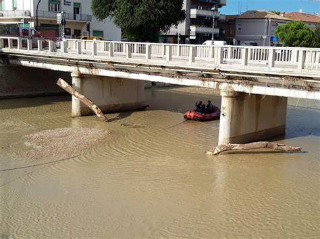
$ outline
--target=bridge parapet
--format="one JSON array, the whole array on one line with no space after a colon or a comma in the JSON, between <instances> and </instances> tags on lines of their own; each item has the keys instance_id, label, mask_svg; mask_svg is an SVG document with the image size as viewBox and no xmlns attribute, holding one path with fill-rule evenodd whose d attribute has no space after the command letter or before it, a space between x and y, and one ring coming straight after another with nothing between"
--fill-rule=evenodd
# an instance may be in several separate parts
<instances>
[{"instance_id":1,"label":"bridge parapet","mask_svg":"<svg viewBox=\"0 0 320 239\"><path fill-rule=\"evenodd\" d=\"M277 47L221 46L187 45L177 44L147 43L106 41L92 40L83 40L67 39L61 42L55 44L51 41L39 41L36 43L24 38L6 37L0 37L0 49L4 52L12 52L19 51L23 52L50 53L54 55L62 55L62 57L75 57L89 59L112 61L117 60L131 62L168 65L204 68L208 70L216 70L255 73L282 75L297 75L300 77L310 77L319 78L320 62L320 48L299 48Z\"/></svg>"}]
</instances>

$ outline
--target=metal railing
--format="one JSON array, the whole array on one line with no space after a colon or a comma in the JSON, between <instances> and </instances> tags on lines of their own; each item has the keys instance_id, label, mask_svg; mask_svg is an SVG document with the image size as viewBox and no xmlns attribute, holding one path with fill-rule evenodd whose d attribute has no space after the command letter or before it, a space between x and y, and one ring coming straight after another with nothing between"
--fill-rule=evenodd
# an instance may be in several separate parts
<instances>
[{"instance_id":1,"label":"metal railing","mask_svg":"<svg viewBox=\"0 0 320 239\"><path fill-rule=\"evenodd\" d=\"M0 37L0 51L8 52L15 51L23 51L36 52L40 53L44 51L63 57L73 57L109 60L134 61L140 63L173 65L183 67L188 66L199 67L209 69L238 70L244 72L257 72L287 75L288 73L293 74L297 73L298 76L311 76L319 79L320 67L320 48L304 48L270 47L238 46L213 46L172 44L150 43L121 42L115 41L83 40L68 39L56 44L52 41L44 41L38 40L36 45L29 39L25 39L14 37ZM61 49L56 49L56 45L61 46ZM22 44L23 40L26 44Z\"/></svg>"},{"instance_id":2,"label":"metal railing","mask_svg":"<svg viewBox=\"0 0 320 239\"><path fill-rule=\"evenodd\" d=\"M13 11L0 11L0 19L1 17L12 18L16 18L31 17L35 17L36 15L36 11L32 11L26 10L24 11L20 10L17 10ZM92 21L92 15L80 14L75 15L72 13L66 13L66 19L68 20L81 21L89 22ZM52 12L39 10L38 13L38 17L44 19L56 19L57 17L57 12Z\"/></svg>"}]
</instances>

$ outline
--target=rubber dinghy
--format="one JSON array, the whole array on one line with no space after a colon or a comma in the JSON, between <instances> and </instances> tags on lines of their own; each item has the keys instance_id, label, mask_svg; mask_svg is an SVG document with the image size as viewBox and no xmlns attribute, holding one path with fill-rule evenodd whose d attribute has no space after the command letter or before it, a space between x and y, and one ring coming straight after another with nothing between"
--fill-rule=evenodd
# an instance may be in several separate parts
<instances>
[{"instance_id":1,"label":"rubber dinghy","mask_svg":"<svg viewBox=\"0 0 320 239\"><path fill-rule=\"evenodd\" d=\"M187 120L204 121L210 121L215 120L220 118L220 113L221 113L219 108L215 107L214 108L214 112L210 113L207 113L203 114L195 111L188 111L184 114L184 118Z\"/></svg>"}]
</instances>

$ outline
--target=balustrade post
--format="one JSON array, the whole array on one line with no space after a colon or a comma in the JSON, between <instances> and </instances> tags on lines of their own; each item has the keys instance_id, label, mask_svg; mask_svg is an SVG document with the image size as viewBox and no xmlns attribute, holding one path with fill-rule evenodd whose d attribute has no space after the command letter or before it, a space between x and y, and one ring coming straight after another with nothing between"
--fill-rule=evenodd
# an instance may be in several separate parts
<instances>
[{"instance_id":1,"label":"balustrade post","mask_svg":"<svg viewBox=\"0 0 320 239\"><path fill-rule=\"evenodd\" d=\"M233 48L232 47L228 47L228 57L227 55L228 60L231 60L232 56L232 50Z\"/></svg>"},{"instance_id":2,"label":"balustrade post","mask_svg":"<svg viewBox=\"0 0 320 239\"><path fill-rule=\"evenodd\" d=\"M11 49L13 45L12 43L12 39L10 38L8 38L8 48Z\"/></svg>"},{"instance_id":3,"label":"balustrade post","mask_svg":"<svg viewBox=\"0 0 320 239\"><path fill-rule=\"evenodd\" d=\"M181 46L179 45L176 47L178 48L177 55L179 58L181 55Z\"/></svg>"},{"instance_id":4,"label":"balustrade post","mask_svg":"<svg viewBox=\"0 0 320 239\"><path fill-rule=\"evenodd\" d=\"M305 66L306 56L306 51L304 50L299 50L299 59L298 63L299 61L298 68L299 70L303 70Z\"/></svg>"},{"instance_id":5,"label":"balustrade post","mask_svg":"<svg viewBox=\"0 0 320 239\"><path fill-rule=\"evenodd\" d=\"M67 53L67 47L68 49L67 41L63 40L61 43L61 52L63 53Z\"/></svg>"},{"instance_id":6,"label":"balustrade post","mask_svg":"<svg viewBox=\"0 0 320 239\"><path fill-rule=\"evenodd\" d=\"M214 55L215 59L215 63L218 67L219 66L223 63L223 47L219 47L215 46L215 52L214 50L215 57Z\"/></svg>"},{"instance_id":7,"label":"balustrade post","mask_svg":"<svg viewBox=\"0 0 320 239\"><path fill-rule=\"evenodd\" d=\"M213 59L215 58L215 48L216 47L212 46L210 48L210 58Z\"/></svg>"},{"instance_id":8,"label":"balustrade post","mask_svg":"<svg viewBox=\"0 0 320 239\"><path fill-rule=\"evenodd\" d=\"M109 44L109 56L110 58L114 57L114 44L115 43L111 42Z\"/></svg>"},{"instance_id":9,"label":"balustrade post","mask_svg":"<svg viewBox=\"0 0 320 239\"><path fill-rule=\"evenodd\" d=\"M49 52L54 52L54 42L51 40L49 40Z\"/></svg>"},{"instance_id":10,"label":"balustrade post","mask_svg":"<svg viewBox=\"0 0 320 239\"><path fill-rule=\"evenodd\" d=\"M43 49L43 41L41 40L39 40L37 41L38 45L38 52L41 52Z\"/></svg>"},{"instance_id":11,"label":"balustrade post","mask_svg":"<svg viewBox=\"0 0 320 239\"><path fill-rule=\"evenodd\" d=\"M131 49L132 51L130 44L127 44L125 45L126 49L126 53L127 59L132 58L132 54Z\"/></svg>"},{"instance_id":12,"label":"balustrade post","mask_svg":"<svg viewBox=\"0 0 320 239\"><path fill-rule=\"evenodd\" d=\"M166 54L166 45L162 45L162 56L164 57Z\"/></svg>"},{"instance_id":13,"label":"balustrade post","mask_svg":"<svg viewBox=\"0 0 320 239\"><path fill-rule=\"evenodd\" d=\"M248 53L249 49L245 47L245 48L242 49L242 64L243 66L247 66L248 64L248 58L249 54Z\"/></svg>"},{"instance_id":14,"label":"balustrade post","mask_svg":"<svg viewBox=\"0 0 320 239\"><path fill-rule=\"evenodd\" d=\"M292 51L291 62L292 64L296 64L297 62L297 60L298 50L294 49Z\"/></svg>"},{"instance_id":15,"label":"balustrade post","mask_svg":"<svg viewBox=\"0 0 320 239\"><path fill-rule=\"evenodd\" d=\"M32 50L32 40L31 39L27 39L27 50L30 51Z\"/></svg>"},{"instance_id":16,"label":"balustrade post","mask_svg":"<svg viewBox=\"0 0 320 239\"><path fill-rule=\"evenodd\" d=\"M96 40L93 40L92 43L92 56L96 56L97 54L97 44Z\"/></svg>"},{"instance_id":17,"label":"balustrade post","mask_svg":"<svg viewBox=\"0 0 320 239\"><path fill-rule=\"evenodd\" d=\"M268 64L270 68L273 68L275 65L275 49L271 48L269 50L269 55Z\"/></svg>"},{"instance_id":18,"label":"balustrade post","mask_svg":"<svg viewBox=\"0 0 320 239\"><path fill-rule=\"evenodd\" d=\"M196 54L196 47L192 46L189 48L189 63L191 64L195 62Z\"/></svg>"},{"instance_id":19,"label":"balustrade post","mask_svg":"<svg viewBox=\"0 0 320 239\"><path fill-rule=\"evenodd\" d=\"M77 55L81 55L82 51L82 42L80 40L76 41L76 43Z\"/></svg>"},{"instance_id":20,"label":"balustrade post","mask_svg":"<svg viewBox=\"0 0 320 239\"><path fill-rule=\"evenodd\" d=\"M22 50L23 46L22 48L22 38L18 38L17 42L18 40L17 45L18 50Z\"/></svg>"},{"instance_id":21,"label":"balustrade post","mask_svg":"<svg viewBox=\"0 0 320 239\"><path fill-rule=\"evenodd\" d=\"M147 44L146 47L146 59L149 60L151 59L151 44Z\"/></svg>"},{"instance_id":22,"label":"balustrade post","mask_svg":"<svg viewBox=\"0 0 320 239\"><path fill-rule=\"evenodd\" d=\"M172 61L172 46L171 45L167 45L166 50L166 57L167 61Z\"/></svg>"}]
</instances>

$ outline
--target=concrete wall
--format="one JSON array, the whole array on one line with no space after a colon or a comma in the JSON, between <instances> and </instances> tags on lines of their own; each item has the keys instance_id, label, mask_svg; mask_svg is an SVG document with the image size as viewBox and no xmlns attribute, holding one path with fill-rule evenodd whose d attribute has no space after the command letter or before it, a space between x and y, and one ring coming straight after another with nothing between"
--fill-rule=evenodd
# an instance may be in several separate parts
<instances>
[{"instance_id":1,"label":"concrete wall","mask_svg":"<svg viewBox=\"0 0 320 239\"><path fill-rule=\"evenodd\" d=\"M145 102L144 104L145 96L144 92L145 86L145 82L143 81L119 79L99 76L79 75L77 72L72 74L73 87L83 94L91 100L104 112L116 112L133 110L137 110L145 108ZM85 105L78 100L77 98L73 97L72 104L72 116L76 117L86 115L91 115L92 111Z\"/></svg>"},{"instance_id":2,"label":"concrete wall","mask_svg":"<svg viewBox=\"0 0 320 239\"><path fill-rule=\"evenodd\" d=\"M248 94L225 91L221 93L222 97L221 117L220 122L219 144L232 143L245 143L255 141L260 141L268 138L285 134L287 105L287 98L282 97L255 95L250 95Z\"/></svg>"},{"instance_id":3,"label":"concrete wall","mask_svg":"<svg viewBox=\"0 0 320 239\"><path fill-rule=\"evenodd\" d=\"M36 96L56 94L61 93L65 93L56 84L58 78L62 78L71 83L71 78L69 73L60 72L41 69L24 67L20 66L6 66L0 65L0 98L8 98L26 96Z\"/></svg>"}]
</instances>

